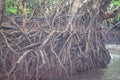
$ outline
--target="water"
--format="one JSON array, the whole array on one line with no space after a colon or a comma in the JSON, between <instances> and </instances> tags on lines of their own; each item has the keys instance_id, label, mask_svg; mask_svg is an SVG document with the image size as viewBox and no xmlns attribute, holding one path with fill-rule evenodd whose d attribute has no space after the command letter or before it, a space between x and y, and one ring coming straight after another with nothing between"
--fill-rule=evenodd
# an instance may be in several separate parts
<instances>
[{"instance_id":1,"label":"water","mask_svg":"<svg viewBox=\"0 0 120 80\"><path fill-rule=\"evenodd\" d=\"M87 72L82 73L76 76L73 76L69 79L72 80L120 80L120 45L106 45L106 47L109 51L112 58L110 62L110 63L107 68L103 69L97 69L91 70Z\"/></svg>"}]
</instances>

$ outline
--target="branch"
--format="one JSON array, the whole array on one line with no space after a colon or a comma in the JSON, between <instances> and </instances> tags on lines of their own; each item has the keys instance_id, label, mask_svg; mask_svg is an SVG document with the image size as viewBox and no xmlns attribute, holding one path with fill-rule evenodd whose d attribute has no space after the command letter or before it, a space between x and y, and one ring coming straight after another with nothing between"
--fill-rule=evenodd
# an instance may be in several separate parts
<instances>
[{"instance_id":1,"label":"branch","mask_svg":"<svg viewBox=\"0 0 120 80\"><path fill-rule=\"evenodd\" d=\"M98 0L96 4L96 6L98 6L100 10L102 9L105 13L107 11L107 7L108 7L112 0Z\"/></svg>"},{"instance_id":2,"label":"branch","mask_svg":"<svg viewBox=\"0 0 120 80\"><path fill-rule=\"evenodd\" d=\"M108 19L113 18L119 14L120 12L120 7L118 7L118 8L114 10L111 12L107 12L105 13L101 11L100 15L104 21L105 20Z\"/></svg>"},{"instance_id":3,"label":"branch","mask_svg":"<svg viewBox=\"0 0 120 80\"><path fill-rule=\"evenodd\" d=\"M111 3L112 0L97 0L96 7L99 8L99 15L101 19L102 17L102 21L108 19L113 18L118 15L120 11L120 7L110 12L107 12L107 8Z\"/></svg>"}]
</instances>

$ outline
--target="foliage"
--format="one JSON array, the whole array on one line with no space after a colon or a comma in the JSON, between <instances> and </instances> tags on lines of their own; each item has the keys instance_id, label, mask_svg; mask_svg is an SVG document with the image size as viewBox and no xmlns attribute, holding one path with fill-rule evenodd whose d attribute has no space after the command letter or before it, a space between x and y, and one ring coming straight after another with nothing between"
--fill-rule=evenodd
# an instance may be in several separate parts
<instances>
[{"instance_id":1,"label":"foliage","mask_svg":"<svg viewBox=\"0 0 120 80\"><path fill-rule=\"evenodd\" d=\"M5 13L8 14L17 14L18 6L17 8L16 1L18 0L5 0L5 7L4 5L5 9Z\"/></svg>"},{"instance_id":2,"label":"foliage","mask_svg":"<svg viewBox=\"0 0 120 80\"><path fill-rule=\"evenodd\" d=\"M112 0L112 4L115 6L120 6L120 0Z\"/></svg>"},{"instance_id":3,"label":"foliage","mask_svg":"<svg viewBox=\"0 0 120 80\"><path fill-rule=\"evenodd\" d=\"M58 7L61 1L62 0L23 0L23 5L24 3L26 7L25 8L27 14L30 15L34 15L35 16L39 14L52 14L52 13L56 7ZM6 15L19 14L21 14L21 12L17 3L17 0L5 0L5 11ZM112 0L112 2L109 8L110 11L114 10L116 8L119 6L120 6L120 0ZM120 14L117 15L119 16L117 16L111 21L116 22L120 21ZM92 0L95 2L96 2L96 0ZM67 2L68 4L68 0L66 0Z\"/></svg>"},{"instance_id":4,"label":"foliage","mask_svg":"<svg viewBox=\"0 0 120 80\"><path fill-rule=\"evenodd\" d=\"M120 0L112 0L112 3L111 6L112 4L111 9L112 10L120 6ZM120 12L114 19L113 21L116 23L116 22L120 21Z\"/></svg>"},{"instance_id":5,"label":"foliage","mask_svg":"<svg viewBox=\"0 0 120 80\"><path fill-rule=\"evenodd\" d=\"M5 14L8 15L17 14L21 14L20 11L17 1L18 0L5 0L5 7L4 5L5 9ZM26 12L29 13L30 13L30 8L25 8Z\"/></svg>"}]
</instances>

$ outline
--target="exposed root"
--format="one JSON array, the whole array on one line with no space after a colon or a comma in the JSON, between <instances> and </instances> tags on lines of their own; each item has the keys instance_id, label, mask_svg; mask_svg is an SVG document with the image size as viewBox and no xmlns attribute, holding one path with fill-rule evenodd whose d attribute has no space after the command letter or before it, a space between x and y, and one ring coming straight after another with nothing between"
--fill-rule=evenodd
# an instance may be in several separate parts
<instances>
[{"instance_id":1,"label":"exposed root","mask_svg":"<svg viewBox=\"0 0 120 80\"><path fill-rule=\"evenodd\" d=\"M51 20L48 18L37 21L33 21L38 23L32 26L31 23L28 23L26 29L27 27L28 32L24 33L21 29L21 25L17 23L18 22L12 19L10 23L13 23L13 25L9 27L11 29L7 29L3 28L4 29L0 31L0 41L1 39L0 46L0 79L4 79L15 80L15 79L20 80L40 80L49 78L51 79L56 78L62 76L68 76L78 72L86 71L92 68L103 67L107 66L110 60L110 56L108 51L105 48L104 41L102 35L100 30L99 32L99 27L100 27L97 22L96 17L92 16L93 19L90 19L88 23L81 19L83 15L76 16L75 14L74 19L72 16L72 22L70 17L66 16L62 17L50 18L54 20ZM44 25L47 24L48 26ZM15 29L12 28L15 27Z\"/></svg>"}]
</instances>

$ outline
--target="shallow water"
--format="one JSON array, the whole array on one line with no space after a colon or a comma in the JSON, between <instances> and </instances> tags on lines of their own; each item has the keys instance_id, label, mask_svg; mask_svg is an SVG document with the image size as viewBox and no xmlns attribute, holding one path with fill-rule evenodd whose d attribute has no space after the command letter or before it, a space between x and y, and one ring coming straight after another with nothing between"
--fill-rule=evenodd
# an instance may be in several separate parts
<instances>
[{"instance_id":1,"label":"shallow water","mask_svg":"<svg viewBox=\"0 0 120 80\"><path fill-rule=\"evenodd\" d=\"M72 80L120 80L120 45L106 45L106 47L109 51L112 59L111 59L110 63L107 68L103 69L97 69L91 70L87 72L82 73L75 76L73 76L69 79Z\"/></svg>"}]
</instances>

